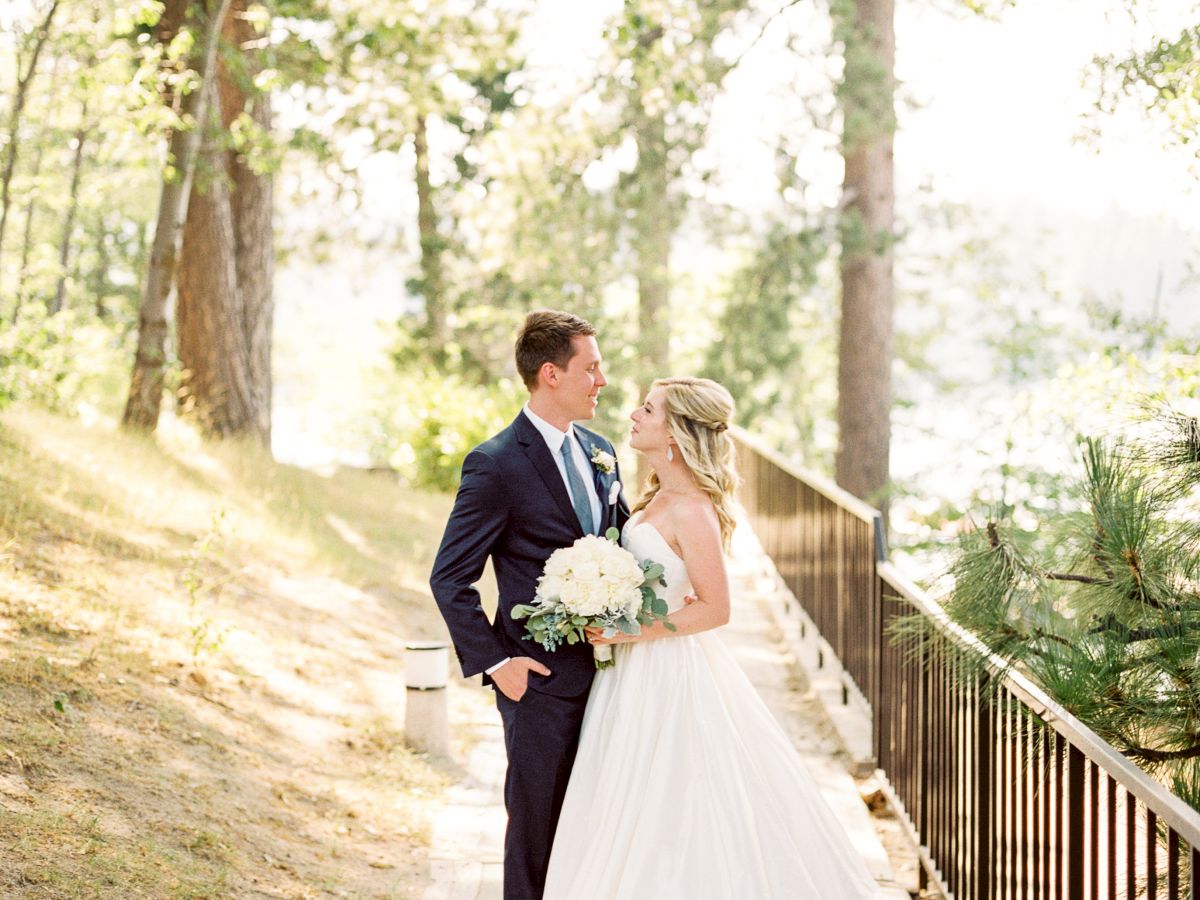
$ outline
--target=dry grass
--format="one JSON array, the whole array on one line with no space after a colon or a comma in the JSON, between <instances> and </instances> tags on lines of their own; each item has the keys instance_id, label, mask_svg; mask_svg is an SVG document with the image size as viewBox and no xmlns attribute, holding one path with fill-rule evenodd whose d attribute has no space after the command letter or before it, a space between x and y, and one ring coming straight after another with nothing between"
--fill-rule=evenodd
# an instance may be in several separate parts
<instances>
[{"instance_id":1,"label":"dry grass","mask_svg":"<svg viewBox=\"0 0 1200 900\"><path fill-rule=\"evenodd\" d=\"M443 633L425 590L426 575L449 500L407 490L381 477L345 471L330 478L274 463L250 447L202 444L180 427L165 428L155 442L23 408L0 413L0 895L38 897L405 897L418 895L426 879L429 817L452 773L409 751L403 743L403 641Z\"/></svg>"}]
</instances>

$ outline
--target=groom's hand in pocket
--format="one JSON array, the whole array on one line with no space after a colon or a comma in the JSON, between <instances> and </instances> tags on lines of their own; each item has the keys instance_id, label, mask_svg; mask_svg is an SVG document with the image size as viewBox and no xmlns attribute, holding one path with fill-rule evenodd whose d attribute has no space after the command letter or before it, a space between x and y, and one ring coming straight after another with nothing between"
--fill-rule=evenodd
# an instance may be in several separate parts
<instances>
[{"instance_id":1,"label":"groom's hand in pocket","mask_svg":"<svg viewBox=\"0 0 1200 900\"><path fill-rule=\"evenodd\" d=\"M515 702L519 702L527 690L530 671L543 676L549 676L552 672L544 665L531 657L514 657L494 672L491 677L496 686L506 697Z\"/></svg>"}]
</instances>

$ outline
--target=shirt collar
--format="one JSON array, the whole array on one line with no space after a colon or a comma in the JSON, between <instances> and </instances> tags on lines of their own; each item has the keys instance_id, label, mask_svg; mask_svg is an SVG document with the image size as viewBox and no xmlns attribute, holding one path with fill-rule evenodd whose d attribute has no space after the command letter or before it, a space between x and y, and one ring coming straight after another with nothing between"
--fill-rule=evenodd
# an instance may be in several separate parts
<instances>
[{"instance_id":1,"label":"shirt collar","mask_svg":"<svg viewBox=\"0 0 1200 900\"><path fill-rule=\"evenodd\" d=\"M539 432L553 453L561 453L562 444L571 432L565 432L542 418L532 411L527 403L524 407L524 413Z\"/></svg>"}]
</instances>

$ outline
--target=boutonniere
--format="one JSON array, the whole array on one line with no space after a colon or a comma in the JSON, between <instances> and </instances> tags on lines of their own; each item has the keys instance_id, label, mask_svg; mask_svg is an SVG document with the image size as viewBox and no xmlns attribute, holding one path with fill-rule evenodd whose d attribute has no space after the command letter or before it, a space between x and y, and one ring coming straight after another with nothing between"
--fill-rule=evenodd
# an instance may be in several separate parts
<instances>
[{"instance_id":1,"label":"boutonniere","mask_svg":"<svg viewBox=\"0 0 1200 900\"><path fill-rule=\"evenodd\" d=\"M608 496L608 505L615 505L619 497L622 487L620 480L615 480L611 485Z\"/></svg>"},{"instance_id":2,"label":"boutonniere","mask_svg":"<svg viewBox=\"0 0 1200 900\"><path fill-rule=\"evenodd\" d=\"M592 447L591 461L595 467L606 474L611 474L615 471L616 465L616 458L612 455L603 451L598 447Z\"/></svg>"}]
</instances>

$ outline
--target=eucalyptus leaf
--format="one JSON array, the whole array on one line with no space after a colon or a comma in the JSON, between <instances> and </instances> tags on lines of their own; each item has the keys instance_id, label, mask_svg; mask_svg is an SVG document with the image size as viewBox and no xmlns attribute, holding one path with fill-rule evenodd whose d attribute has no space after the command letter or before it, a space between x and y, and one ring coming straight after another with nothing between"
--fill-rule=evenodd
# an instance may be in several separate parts
<instances>
[{"instance_id":1,"label":"eucalyptus leaf","mask_svg":"<svg viewBox=\"0 0 1200 900\"><path fill-rule=\"evenodd\" d=\"M623 618L616 622L616 625L619 630L626 634L635 635L640 634L640 626L635 622L630 622Z\"/></svg>"}]
</instances>

